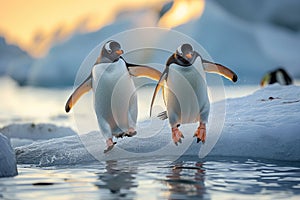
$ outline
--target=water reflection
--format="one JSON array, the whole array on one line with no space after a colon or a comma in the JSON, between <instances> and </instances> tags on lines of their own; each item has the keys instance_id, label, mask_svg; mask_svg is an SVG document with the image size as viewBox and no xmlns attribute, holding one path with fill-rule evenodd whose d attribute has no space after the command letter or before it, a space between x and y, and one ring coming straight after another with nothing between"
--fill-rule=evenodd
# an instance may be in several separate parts
<instances>
[{"instance_id":1,"label":"water reflection","mask_svg":"<svg viewBox=\"0 0 300 200\"><path fill-rule=\"evenodd\" d=\"M172 168L170 172L166 177L165 183L166 183L169 193L168 199L187 199L185 198L194 199L207 199L205 183L205 171L203 167L203 163L199 162L188 163L180 162L175 164Z\"/></svg>"},{"instance_id":2,"label":"water reflection","mask_svg":"<svg viewBox=\"0 0 300 200\"><path fill-rule=\"evenodd\" d=\"M135 195L135 194L131 189L138 186L135 180L135 177L137 169L138 168L129 166L124 166L124 163L118 163L120 162L113 160L109 160L111 161L106 161L106 165L105 167L106 171L104 173L98 174L99 183L95 184L99 189L107 189L111 192L110 193L118 195L120 197L126 197L132 199Z\"/></svg>"},{"instance_id":3,"label":"water reflection","mask_svg":"<svg viewBox=\"0 0 300 200\"><path fill-rule=\"evenodd\" d=\"M295 165L297 163L291 163L267 161L257 161L249 159L234 159L230 160L213 160L205 162L205 168L207 173L206 180L206 185L209 191L220 192L225 192L233 194L246 195L272 195L281 196L285 198L300 194L299 185L300 187L300 175L299 164Z\"/></svg>"}]
</instances>

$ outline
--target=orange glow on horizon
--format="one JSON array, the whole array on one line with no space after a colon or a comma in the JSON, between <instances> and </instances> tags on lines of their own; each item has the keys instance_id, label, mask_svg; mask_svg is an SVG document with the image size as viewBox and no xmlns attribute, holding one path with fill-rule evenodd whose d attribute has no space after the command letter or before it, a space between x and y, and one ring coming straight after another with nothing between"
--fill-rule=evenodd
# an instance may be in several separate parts
<instances>
[{"instance_id":1,"label":"orange glow on horizon","mask_svg":"<svg viewBox=\"0 0 300 200\"><path fill-rule=\"evenodd\" d=\"M159 22L159 26L167 28L171 28L187 22L188 21L192 19L194 19L202 15L205 5L205 0L174 0L174 3L170 10L161 18Z\"/></svg>"},{"instance_id":2,"label":"orange glow on horizon","mask_svg":"<svg viewBox=\"0 0 300 200\"><path fill-rule=\"evenodd\" d=\"M54 42L64 39L76 30L84 32L94 31L114 20L117 13L124 9L137 9L142 7L151 6L166 2L166 0L115 0L111 1L101 0L91 0L87 1L83 0L66 0L62 1L56 0L49 1L31 0L24 1L12 0L8 1L0 0L1 7L0 18L0 35L5 37L8 43L14 43L18 45L23 49L27 51L34 56L39 56L43 55L49 46Z\"/></svg>"}]
</instances>

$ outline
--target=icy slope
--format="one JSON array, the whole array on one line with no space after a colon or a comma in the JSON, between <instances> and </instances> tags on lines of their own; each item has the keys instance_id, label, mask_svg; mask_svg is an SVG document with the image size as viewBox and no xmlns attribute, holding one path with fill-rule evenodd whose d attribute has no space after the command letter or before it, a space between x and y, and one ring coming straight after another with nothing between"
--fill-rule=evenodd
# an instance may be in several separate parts
<instances>
[{"instance_id":1,"label":"icy slope","mask_svg":"<svg viewBox=\"0 0 300 200\"><path fill-rule=\"evenodd\" d=\"M262 158L284 160L300 160L300 105L300 86L281 86L276 84L260 90L249 96L235 99L228 99L227 101L225 126L218 142L212 151L209 155L229 156L257 157Z\"/></svg>"},{"instance_id":2,"label":"icy slope","mask_svg":"<svg viewBox=\"0 0 300 200\"><path fill-rule=\"evenodd\" d=\"M258 158L292 161L300 161L300 123L300 86L288 86L272 85L248 96L232 99L228 99L226 103L226 119L221 136L208 156L232 156ZM148 134L152 135L145 138L138 138L138 135L132 138L118 139L117 148L113 149L108 156L102 153L105 146L104 140L102 141L98 139L100 133L92 132L80 137L76 135L34 142L28 145L21 146L16 148L17 159L18 163L28 163L41 165L72 164L92 161L96 160L88 152L82 143L87 144L89 152L94 152L98 159L123 158L127 157L126 152L136 153L136 156L147 156L174 155L183 151L187 155L198 155L199 149L205 147L195 143L192 137L195 128L194 124L187 125L182 127L185 132L185 137L182 144L176 147L171 141L171 135L169 126L164 124L158 134L154 136L150 133L158 130L150 129L143 129L145 133L141 132L137 133L144 136ZM155 153L155 149L170 145L165 151ZM208 141L214 136L215 132L208 132ZM223 102L217 102L211 106L217 107ZM189 140L193 140L190 146L183 146L189 144ZM140 126L149 121L140 122ZM160 121L154 121L156 125ZM139 154L141 152L146 154Z\"/></svg>"}]
</instances>

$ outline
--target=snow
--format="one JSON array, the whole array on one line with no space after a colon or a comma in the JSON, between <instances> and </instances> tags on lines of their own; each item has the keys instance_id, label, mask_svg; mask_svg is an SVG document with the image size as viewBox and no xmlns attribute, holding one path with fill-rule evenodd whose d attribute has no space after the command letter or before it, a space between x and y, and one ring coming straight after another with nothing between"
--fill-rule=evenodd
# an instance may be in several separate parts
<instances>
[{"instance_id":1,"label":"snow","mask_svg":"<svg viewBox=\"0 0 300 200\"><path fill-rule=\"evenodd\" d=\"M226 116L224 126L219 139L214 147L208 156L227 156L290 161L300 161L300 137L299 130L300 126L299 122L300 118L299 114L300 110L300 87L295 85L287 86L283 86L276 84L259 90L250 95L226 100ZM171 138L170 128L166 121L161 121L157 119L153 119L139 122L138 127L138 135L131 138L118 139L117 144L112 151L107 154L102 154L105 147L105 141L103 137L99 132L95 131L84 134L66 136L60 135L65 129L58 128L53 133L53 138L47 139L41 134L42 140L37 140L28 145L20 146L15 148L18 164L35 164L41 166L74 164L90 162L97 160L119 159L133 157L164 156L180 156L183 151L185 155L198 155L202 158L207 153L207 149L218 133L214 132L216 124L212 116L210 116L207 137L207 141L204 145L196 143L192 135L196 127L195 124L187 124L180 127L184 134L183 144L176 146L172 143ZM33 136L29 133L26 133L28 125L19 126L20 135L24 134L24 138L29 138ZM217 111L225 102L217 102L212 104L213 111ZM16 128L10 130L19 130Z\"/></svg>"},{"instance_id":2,"label":"snow","mask_svg":"<svg viewBox=\"0 0 300 200\"><path fill-rule=\"evenodd\" d=\"M3 177L7 177L14 176L18 174L17 170L15 154L14 151L10 145L10 143L7 137L5 137L1 132L0 134L0 178Z\"/></svg>"},{"instance_id":3,"label":"snow","mask_svg":"<svg viewBox=\"0 0 300 200\"><path fill-rule=\"evenodd\" d=\"M62 137L74 135L76 134L73 130L67 127L59 127L53 124L42 123L38 124L30 123L27 123L23 124L11 124L0 129L0 133L1 131L7 138L11 139L12 146L14 147L21 146L25 144L29 144L33 141L40 140L47 140L49 139Z\"/></svg>"},{"instance_id":4,"label":"snow","mask_svg":"<svg viewBox=\"0 0 300 200\"><path fill-rule=\"evenodd\" d=\"M241 155L246 157L274 159L275 160L286 160L299 161L300 157L300 131L299 117L300 107L300 86L281 86L276 84L267 87L267 88L259 90L250 96L227 100L226 115L227 116L222 134L218 142L210 154L210 155L225 156L239 156Z\"/></svg>"}]
</instances>

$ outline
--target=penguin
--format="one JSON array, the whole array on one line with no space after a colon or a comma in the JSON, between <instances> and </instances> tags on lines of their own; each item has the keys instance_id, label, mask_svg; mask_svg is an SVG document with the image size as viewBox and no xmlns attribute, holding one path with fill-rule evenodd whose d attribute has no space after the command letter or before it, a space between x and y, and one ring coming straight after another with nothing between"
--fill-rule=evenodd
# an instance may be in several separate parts
<instances>
[{"instance_id":1,"label":"penguin","mask_svg":"<svg viewBox=\"0 0 300 200\"><path fill-rule=\"evenodd\" d=\"M279 83L281 85L289 85L293 84L292 78L289 75L283 68L279 68L275 70L270 72L265 75L264 76L259 84L263 87L269 84Z\"/></svg>"},{"instance_id":2,"label":"penguin","mask_svg":"<svg viewBox=\"0 0 300 200\"><path fill-rule=\"evenodd\" d=\"M210 105L208 97L205 72L220 74L233 82L237 81L238 77L233 71L222 65L217 63L211 62L202 58L200 54L196 51L193 48L190 44L182 44L169 58L166 63L166 66L155 88L150 107L150 117L152 113L152 107L156 96L161 87L163 88L163 96L167 111L163 112L158 115L161 119L169 119L169 123L171 127L173 141L177 146L184 137L182 133L178 128L181 124L198 122L199 125L193 136L197 138L197 144L201 141L204 143L206 139L206 124L208 120Z\"/></svg>"},{"instance_id":3,"label":"penguin","mask_svg":"<svg viewBox=\"0 0 300 200\"><path fill-rule=\"evenodd\" d=\"M129 63L122 57L123 51L120 44L116 41L110 40L103 45L100 55L97 59L92 69L90 74L83 82L70 96L65 106L65 111L68 113L82 95L86 93L92 89L94 100L94 109L96 114L99 127L106 140L107 149L103 152L105 153L112 149L116 143L113 141L113 137L119 138L124 136L133 137L136 133L135 129L137 116L137 104L136 89L133 81L131 77L133 76L138 77L146 77L158 81L161 75L159 71L150 67Z\"/></svg>"}]
</instances>

